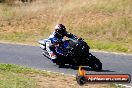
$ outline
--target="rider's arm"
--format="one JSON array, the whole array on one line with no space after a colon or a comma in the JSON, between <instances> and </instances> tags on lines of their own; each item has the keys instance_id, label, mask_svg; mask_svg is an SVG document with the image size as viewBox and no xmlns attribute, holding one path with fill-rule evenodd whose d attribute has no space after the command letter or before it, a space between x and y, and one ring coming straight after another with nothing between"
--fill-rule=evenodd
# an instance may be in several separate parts
<instances>
[{"instance_id":1,"label":"rider's arm","mask_svg":"<svg viewBox=\"0 0 132 88\"><path fill-rule=\"evenodd\" d=\"M52 44L56 46L59 46L57 45L62 43L62 41L56 38L50 38Z\"/></svg>"},{"instance_id":2,"label":"rider's arm","mask_svg":"<svg viewBox=\"0 0 132 88\"><path fill-rule=\"evenodd\" d=\"M79 38L71 33L66 33L66 37L71 38L76 40L77 39Z\"/></svg>"},{"instance_id":3,"label":"rider's arm","mask_svg":"<svg viewBox=\"0 0 132 88\"><path fill-rule=\"evenodd\" d=\"M52 41L50 42L54 45L56 45L60 43L61 41L55 36L55 32L53 32L49 37L48 39Z\"/></svg>"}]
</instances>

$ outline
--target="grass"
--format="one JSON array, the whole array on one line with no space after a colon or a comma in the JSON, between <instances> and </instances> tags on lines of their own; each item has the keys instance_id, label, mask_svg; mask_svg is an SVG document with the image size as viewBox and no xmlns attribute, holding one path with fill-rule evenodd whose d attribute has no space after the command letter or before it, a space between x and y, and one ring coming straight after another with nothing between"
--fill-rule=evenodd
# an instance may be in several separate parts
<instances>
[{"instance_id":1,"label":"grass","mask_svg":"<svg viewBox=\"0 0 132 88\"><path fill-rule=\"evenodd\" d=\"M101 50L105 50L115 52L128 52L129 49L128 46L127 47L124 43L124 46L122 42L122 46L120 42L113 43L108 41L104 42L105 41L99 41L95 40L97 41L89 40L86 42L92 47L90 48Z\"/></svg>"},{"instance_id":2,"label":"grass","mask_svg":"<svg viewBox=\"0 0 132 88\"><path fill-rule=\"evenodd\" d=\"M77 0L57 0L59 1L53 0L38 0L38 1L28 4L19 3L18 5L10 6L9 6L5 4L0 4L0 21L1 19L0 28L0 40L15 42L33 43L37 44L37 41L42 38L47 38L53 30L54 26L58 23L62 23L66 25L68 31L73 33L84 38L85 40L91 42L89 43L91 47L91 48L95 49L111 51L130 53L132 53L132 29L131 31L132 25L132 1L130 0Z\"/></svg>"},{"instance_id":3,"label":"grass","mask_svg":"<svg viewBox=\"0 0 132 88\"><path fill-rule=\"evenodd\" d=\"M63 75L55 73L50 72L50 73L48 72L35 69L23 67L22 66L18 66L10 64L0 64L0 88L71 88L69 87L76 88L81 88L76 82L75 78L69 75ZM99 87L104 88L119 88L119 87L118 87L114 84L88 84L87 86L87 84L82 87L84 88L89 88L87 87L94 88L101 88ZM123 88L121 86L120 88Z\"/></svg>"},{"instance_id":4,"label":"grass","mask_svg":"<svg viewBox=\"0 0 132 88\"><path fill-rule=\"evenodd\" d=\"M54 77L55 74L53 72L52 74L45 71L36 70L29 68L19 66L8 64L0 64L0 88L41 88L36 84L38 80L33 79L32 77L37 76L35 75L41 74L42 76L49 77Z\"/></svg>"},{"instance_id":5,"label":"grass","mask_svg":"<svg viewBox=\"0 0 132 88\"><path fill-rule=\"evenodd\" d=\"M32 79L28 77L21 75L19 74L22 73L26 73L26 72L31 70L32 69L28 69L20 67L14 65L4 64L0 64L0 88L35 88L36 86L35 81Z\"/></svg>"},{"instance_id":6,"label":"grass","mask_svg":"<svg viewBox=\"0 0 132 88\"><path fill-rule=\"evenodd\" d=\"M48 72L35 69L25 67L21 66L19 66L12 64L0 64L0 71L9 72L16 73L14 74L20 73L21 75L21 73L26 75L27 74L41 74L45 76L50 77L51 75L51 77L56 74L52 73L48 73Z\"/></svg>"},{"instance_id":7,"label":"grass","mask_svg":"<svg viewBox=\"0 0 132 88\"><path fill-rule=\"evenodd\" d=\"M9 72L5 72L1 71L0 74L0 78L1 76L0 81L0 88L35 88L35 84L34 81L29 78L23 77L24 76L19 76L16 74Z\"/></svg>"}]
</instances>

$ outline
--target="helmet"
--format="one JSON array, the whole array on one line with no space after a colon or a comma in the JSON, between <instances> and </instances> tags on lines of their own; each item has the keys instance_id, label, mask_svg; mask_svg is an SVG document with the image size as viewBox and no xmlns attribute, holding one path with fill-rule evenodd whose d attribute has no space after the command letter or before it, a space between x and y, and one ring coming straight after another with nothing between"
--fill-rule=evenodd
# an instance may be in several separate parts
<instances>
[{"instance_id":1,"label":"helmet","mask_svg":"<svg viewBox=\"0 0 132 88\"><path fill-rule=\"evenodd\" d=\"M59 34L60 36L64 36L66 33L66 29L64 25L62 24L57 24L55 27L55 33Z\"/></svg>"}]
</instances>

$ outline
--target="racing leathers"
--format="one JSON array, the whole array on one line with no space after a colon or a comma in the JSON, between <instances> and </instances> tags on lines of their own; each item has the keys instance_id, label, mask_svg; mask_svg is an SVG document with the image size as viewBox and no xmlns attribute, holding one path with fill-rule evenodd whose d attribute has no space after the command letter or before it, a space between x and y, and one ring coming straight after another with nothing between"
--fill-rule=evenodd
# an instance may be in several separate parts
<instances>
[{"instance_id":1,"label":"racing leathers","mask_svg":"<svg viewBox=\"0 0 132 88\"><path fill-rule=\"evenodd\" d=\"M62 48L65 48L60 44L63 44L63 37L65 36L69 38L76 39L78 38L76 36L72 34L67 32L65 35L61 36L55 32L54 32L49 36L48 40L49 40L48 44L46 44L46 48L49 54L50 58L53 62L56 62L58 58L57 57L56 53L63 56L65 55L65 51L64 53ZM53 45L54 47L55 48L52 47Z\"/></svg>"}]
</instances>

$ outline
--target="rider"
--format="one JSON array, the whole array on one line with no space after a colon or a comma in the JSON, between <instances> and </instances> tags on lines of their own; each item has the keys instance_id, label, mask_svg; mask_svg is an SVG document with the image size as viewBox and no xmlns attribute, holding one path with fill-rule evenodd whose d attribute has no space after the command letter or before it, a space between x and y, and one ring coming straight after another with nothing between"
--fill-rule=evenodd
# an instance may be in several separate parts
<instances>
[{"instance_id":1,"label":"rider","mask_svg":"<svg viewBox=\"0 0 132 88\"><path fill-rule=\"evenodd\" d=\"M64 57L65 54L62 50L61 48L63 47L61 46L63 42L63 37L65 36L69 38L76 39L78 38L76 36L72 34L67 32L66 29L66 27L62 24L57 24L54 29L54 32L49 36L48 40L50 40L50 42L52 45L47 46L47 50L52 61L55 63L57 60L58 59L55 53L60 54L58 55L63 55ZM54 50L52 46L55 46L55 48Z\"/></svg>"}]
</instances>

